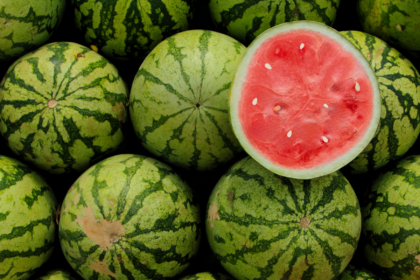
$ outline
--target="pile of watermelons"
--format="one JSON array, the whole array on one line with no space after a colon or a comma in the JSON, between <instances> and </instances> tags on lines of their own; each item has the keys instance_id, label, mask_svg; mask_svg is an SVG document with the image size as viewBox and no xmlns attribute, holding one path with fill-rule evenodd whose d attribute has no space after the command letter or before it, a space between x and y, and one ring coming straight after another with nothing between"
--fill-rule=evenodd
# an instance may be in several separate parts
<instances>
[{"instance_id":1,"label":"pile of watermelons","mask_svg":"<svg viewBox=\"0 0 420 280\"><path fill-rule=\"evenodd\" d=\"M420 132L420 4L413 0L311 0L1 0L0 5L0 238L0 279L303 279L420 279L420 146L417 139Z\"/></svg>"}]
</instances>

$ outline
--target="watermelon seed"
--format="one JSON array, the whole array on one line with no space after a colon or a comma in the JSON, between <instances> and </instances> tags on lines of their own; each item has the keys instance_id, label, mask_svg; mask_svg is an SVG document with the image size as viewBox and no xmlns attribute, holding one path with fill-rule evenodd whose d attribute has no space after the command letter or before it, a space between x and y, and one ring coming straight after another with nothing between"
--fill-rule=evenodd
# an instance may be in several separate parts
<instances>
[{"instance_id":1,"label":"watermelon seed","mask_svg":"<svg viewBox=\"0 0 420 280\"><path fill-rule=\"evenodd\" d=\"M275 52L275 54L278 54L280 50L279 49L278 47Z\"/></svg>"},{"instance_id":2,"label":"watermelon seed","mask_svg":"<svg viewBox=\"0 0 420 280\"><path fill-rule=\"evenodd\" d=\"M255 99L252 101L253 106L254 105L258 104L257 103L257 98L253 98Z\"/></svg>"},{"instance_id":3,"label":"watermelon seed","mask_svg":"<svg viewBox=\"0 0 420 280\"><path fill-rule=\"evenodd\" d=\"M301 43L300 48L301 49L303 49L305 45L303 44L305 43Z\"/></svg>"},{"instance_id":4,"label":"watermelon seed","mask_svg":"<svg viewBox=\"0 0 420 280\"><path fill-rule=\"evenodd\" d=\"M330 107L326 104L322 105L326 108L328 108Z\"/></svg>"},{"instance_id":5,"label":"watermelon seed","mask_svg":"<svg viewBox=\"0 0 420 280\"><path fill-rule=\"evenodd\" d=\"M400 24L396 24L395 26L398 31L402 32L402 26Z\"/></svg>"},{"instance_id":6,"label":"watermelon seed","mask_svg":"<svg viewBox=\"0 0 420 280\"><path fill-rule=\"evenodd\" d=\"M275 106L273 110L277 112L278 111L282 108L278 105L276 106Z\"/></svg>"},{"instance_id":7,"label":"watermelon seed","mask_svg":"<svg viewBox=\"0 0 420 280\"><path fill-rule=\"evenodd\" d=\"M326 143L329 141L327 137L323 136L322 135L322 140Z\"/></svg>"},{"instance_id":8,"label":"watermelon seed","mask_svg":"<svg viewBox=\"0 0 420 280\"><path fill-rule=\"evenodd\" d=\"M310 219L306 217L305 217L301 219L300 224L303 228L307 228L308 227L310 223Z\"/></svg>"},{"instance_id":9,"label":"watermelon seed","mask_svg":"<svg viewBox=\"0 0 420 280\"><path fill-rule=\"evenodd\" d=\"M272 68L270 64L266 63L265 66L266 68L271 70Z\"/></svg>"},{"instance_id":10,"label":"watermelon seed","mask_svg":"<svg viewBox=\"0 0 420 280\"><path fill-rule=\"evenodd\" d=\"M57 100L53 99L51 99L47 102L49 103L47 104L49 108L53 108L56 107L57 103L58 104Z\"/></svg>"},{"instance_id":11,"label":"watermelon seed","mask_svg":"<svg viewBox=\"0 0 420 280\"><path fill-rule=\"evenodd\" d=\"M287 137L289 137L289 139L292 135L292 131L291 130L287 133Z\"/></svg>"},{"instance_id":12,"label":"watermelon seed","mask_svg":"<svg viewBox=\"0 0 420 280\"><path fill-rule=\"evenodd\" d=\"M360 85L356 82L355 87L355 89L358 93L360 90Z\"/></svg>"}]
</instances>

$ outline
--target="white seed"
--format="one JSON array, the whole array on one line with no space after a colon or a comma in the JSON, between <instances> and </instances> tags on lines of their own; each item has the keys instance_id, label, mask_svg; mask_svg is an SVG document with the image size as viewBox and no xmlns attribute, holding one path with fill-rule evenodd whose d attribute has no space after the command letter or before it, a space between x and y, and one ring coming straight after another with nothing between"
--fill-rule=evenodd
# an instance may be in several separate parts
<instances>
[{"instance_id":1,"label":"white seed","mask_svg":"<svg viewBox=\"0 0 420 280\"><path fill-rule=\"evenodd\" d=\"M330 107L326 104L322 105L326 108L328 108Z\"/></svg>"},{"instance_id":2,"label":"white seed","mask_svg":"<svg viewBox=\"0 0 420 280\"><path fill-rule=\"evenodd\" d=\"M322 135L322 139L326 144L329 140L327 137L323 136Z\"/></svg>"},{"instance_id":3,"label":"white seed","mask_svg":"<svg viewBox=\"0 0 420 280\"><path fill-rule=\"evenodd\" d=\"M300 48L301 49L303 49L305 45L303 44L305 43L301 43Z\"/></svg>"},{"instance_id":4,"label":"white seed","mask_svg":"<svg viewBox=\"0 0 420 280\"><path fill-rule=\"evenodd\" d=\"M265 67L268 69L272 69L271 65L267 63L266 62Z\"/></svg>"},{"instance_id":5,"label":"white seed","mask_svg":"<svg viewBox=\"0 0 420 280\"><path fill-rule=\"evenodd\" d=\"M398 31L401 32L403 31L401 25L400 24L396 24L395 26Z\"/></svg>"},{"instance_id":6,"label":"white seed","mask_svg":"<svg viewBox=\"0 0 420 280\"><path fill-rule=\"evenodd\" d=\"M278 47L275 52L275 54L278 54L280 50L279 49Z\"/></svg>"},{"instance_id":7,"label":"white seed","mask_svg":"<svg viewBox=\"0 0 420 280\"><path fill-rule=\"evenodd\" d=\"M355 87L355 89L358 93L360 90L360 85L356 82Z\"/></svg>"},{"instance_id":8,"label":"white seed","mask_svg":"<svg viewBox=\"0 0 420 280\"><path fill-rule=\"evenodd\" d=\"M292 135L292 131L291 130L287 133L287 137L289 137L289 139Z\"/></svg>"},{"instance_id":9,"label":"white seed","mask_svg":"<svg viewBox=\"0 0 420 280\"><path fill-rule=\"evenodd\" d=\"M257 98L254 98L252 102L253 105L256 105L257 103Z\"/></svg>"},{"instance_id":10,"label":"white seed","mask_svg":"<svg viewBox=\"0 0 420 280\"><path fill-rule=\"evenodd\" d=\"M274 107L274 111L278 111L282 108L278 105Z\"/></svg>"}]
</instances>

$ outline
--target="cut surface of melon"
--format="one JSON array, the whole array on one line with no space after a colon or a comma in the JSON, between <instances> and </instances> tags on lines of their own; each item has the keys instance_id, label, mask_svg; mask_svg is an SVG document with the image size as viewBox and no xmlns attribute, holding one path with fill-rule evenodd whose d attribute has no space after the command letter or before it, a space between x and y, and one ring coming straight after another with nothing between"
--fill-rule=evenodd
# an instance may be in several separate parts
<instances>
[{"instance_id":1,"label":"cut surface of melon","mask_svg":"<svg viewBox=\"0 0 420 280\"><path fill-rule=\"evenodd\" d=\"M367 61L357 49L334 29L318 23L301 21L283 24L270 29L261 35L250 45L244 58L238 69L231 89L230 104L230 117L235 134L246 151L258 162L275 173L293 178L308 179L328 174L339 169L356 157L368 144L374 135L380 119L381 99L376 78Z\"/></svg>"}]
</instances>

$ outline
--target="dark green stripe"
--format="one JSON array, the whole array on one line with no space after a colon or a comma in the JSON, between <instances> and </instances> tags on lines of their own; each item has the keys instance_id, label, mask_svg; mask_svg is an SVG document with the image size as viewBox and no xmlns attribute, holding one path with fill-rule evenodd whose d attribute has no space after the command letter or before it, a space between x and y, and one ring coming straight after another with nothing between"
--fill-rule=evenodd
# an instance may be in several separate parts
<instances>
[{"instance_id":1,"label":"dark green stripe","mask_svg":"<svg viewBox=\"0 0 420 280\"><path fill-rule=\"evenodd\" d=\"M40 226L38 225L43 225L49 228L52 226L54 227L55 225L53 216L51 216L46 218L32 221L27 224L24 226L17 226L13 227L10 233L6 234L1 234L0 237L0 241L9 240L23 236L28 232L33 233L35 227ZM0 262L2 261L1 256L1 252L0 255ZM52 210L51 208L51 212L53 212Z\"/></svg>"},{"instance_id":2,"label":"dark green stripe","mask_svg":"<svg viewBox=\"0 0 420 280\"><path fill-rule=\"evenodd\" d=\"M38 189L33 188L31 193L33 197L27 196L26 195L23 199L23 201L27 204L29 209L31 209L34 203L38 201L39 197L45 196L44 195L44 193L48 193L52 191L51 190L50 187L45 185L40 187L42 188Z\"/></svg>"}]
</instances>

